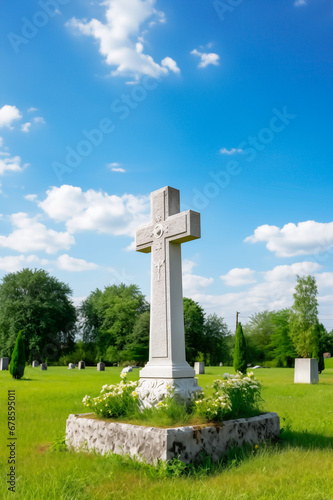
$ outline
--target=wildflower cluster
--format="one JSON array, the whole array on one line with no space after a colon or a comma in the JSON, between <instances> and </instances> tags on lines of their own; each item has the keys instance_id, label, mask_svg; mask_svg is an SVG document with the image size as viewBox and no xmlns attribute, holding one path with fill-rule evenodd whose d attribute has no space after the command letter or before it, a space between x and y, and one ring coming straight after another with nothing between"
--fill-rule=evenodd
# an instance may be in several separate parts
<instances>
[{"instance_id":1,"label":"wildflower cluster","mask_svg":"<svg viewBox=\"0 0 333 500\"><path fill-rule=\"evenodd\" d=\"M86 394L82 401L84 405L97 415L110 418L113 417L125 417L134 413L139 407L138 396L135 390L139 382L127 382L126 377L122 376L123 380L119 384L109 385L105 385L103 386L99 396L92 398Z\"/></svg>"},{"instance_id":2,"label":"wildflower cluster","mask_svg":"<svg viewBox=\"0 0 333 500\"><path fill-rule=\"evenodd\" d=\"M196 404L198 414L212 421L221 421L225 419L245 417L249 417L259 413L259 407L262 400L261 395L261 383L254 377L252 372L246 375L239 372L236 375L224 374L223 380L218 379L214 381L211 387L213 390L213 395L210 397L197 399Z\"/></svg>"}]
</instances>

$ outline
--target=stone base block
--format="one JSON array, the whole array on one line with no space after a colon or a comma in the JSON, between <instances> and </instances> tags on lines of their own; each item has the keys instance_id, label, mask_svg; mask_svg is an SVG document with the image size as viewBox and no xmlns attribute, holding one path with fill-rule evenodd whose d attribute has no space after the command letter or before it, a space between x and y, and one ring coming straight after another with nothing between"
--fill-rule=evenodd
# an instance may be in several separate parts
<instances>
[{"instance_id":1,"label":"stone base block","mask_svg":"<svg viewBox=\"0 0 333 500\"><path fill-rule=\"evenodd\" d=\"M175 398L182 401L191 400L192 395L203 390L198 385L198 381L194 378L181 378L177 379L157 378L140 378L138 386L135 390L138 394L141 405L145 407L150 407L154 406L168 396L171 390L173 390Z\"/></svg>"},{"instance_id":2,"label":"stone base block","mask_svg":"<svg viewBox=\"0 0 333 500\"><path fill-rule=\"evenodd\" d=\"M319 382L318 363L316 358L296 358L295 360L294 379L294 383L299 383L314 384Z\"/></svg>"},{"instance_id":3,"label":"stone base block","mask_svg":"<svg viewBox=\"0 0 333 500\"><path fill-rule=\"evenodd\" d=\"M77 451L84 450L94 451L104 454L108 452L134 455L150 463L154 463L159 459L166 461L177 457L185 463L200 461L203 453L207 454L215 461L219 460L232 446L242 447L245 443L256 444L264 440L276 438L280 432L280 422L277 413L268 413L255 417L226 421L218 425L189 426L165 429L110 422L90 417L94 414L70 414L66 424L66 443Z\"/></svg>"}]
</instances>

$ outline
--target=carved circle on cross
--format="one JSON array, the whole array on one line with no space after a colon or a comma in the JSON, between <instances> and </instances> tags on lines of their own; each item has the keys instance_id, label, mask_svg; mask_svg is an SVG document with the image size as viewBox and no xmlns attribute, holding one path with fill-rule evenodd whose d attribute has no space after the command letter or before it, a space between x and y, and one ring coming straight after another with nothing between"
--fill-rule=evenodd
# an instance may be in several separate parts
<instances>
[{"instance_id":1,"label":"carved circle on cross","mask_svg":"<svg viewBox=\"0 0 333 500\"><path fill-rule=\"evenodd\" d=\"M155 238L158 238L162 237L164 230L162 225L160 224L156 224L154 228L154 234Z\"/></svg>"}]
</instances>

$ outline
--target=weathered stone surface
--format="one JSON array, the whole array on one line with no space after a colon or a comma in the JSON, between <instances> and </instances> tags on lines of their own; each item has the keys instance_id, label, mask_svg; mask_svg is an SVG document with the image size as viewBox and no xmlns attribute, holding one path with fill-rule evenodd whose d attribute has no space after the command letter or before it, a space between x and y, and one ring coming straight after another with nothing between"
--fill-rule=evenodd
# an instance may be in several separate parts
<instances>
[{"instance_id":1,"label":"weathered stone surface","mask_svg":"<svg viewBox=\"0 0 333 500\"><path fill-rule=\"evenodd\" d=\"M110 422L89 418L90 414L70 415L66 423L66 443L78 451L85 449L90 451L94 450L102 454L109 452L120 454L135 455L153 464L157 459L168 460L178 456L183 462L188 463L201 460L203 451L215 461L219 460L229 448L235 446L242 447L245 443L254 444L267 439L274 439L280 434L279 416L275 413L267 413L256 417L226 421L220 425L192 426L165 429Z\"/></svg>"},{"instance_id":2,"label":"weathered stone surface","mask_svg":"<svg viewBox=\"0 0 333 500\"><path fill-rule=\"evenodd\" d=\"M318 362L316 358L296 358L295 360L294 379L294 383L301 383L314 384L319 382L318 366Z\"/></svg>"},{"instance_id":3,"label":"weathered stone surface","mask_svg":"<svg viewBox=\"0 0 333 500\"><path fill-rule=\"evenodd\" d=\"M39 362L37 360L33 360L32 363L32 367L38 367L39 366Z\"/></svg>"},{"instance_id":4,"label":"weathered stone surface","mask_svg":"<svg viewBox=\"0 0 333 500\"><path fill-rule=\"evenodd\" d=\"M205 366L204 362L195 362L194 365L195 374L197 375L204 374L205 372Z\"/></svg>"},{"instance_id":5,"label":"weathered stone surface","mask_svg":"<svg viewBox=\"0 0 333 500\"><path fill-rule=\"evenodd\" d=\"M9 369L9 358L7 357L2 357L4 358L0 358L0 371L7 370Z\"/></svg>"},{"instance_id":6,"label":"weathered stone surface","mask_svg":"<svg viewBox=\"0 0 333 500\"><path fill-rule=\"evenodd\" d=\"M47 369L47 364L46 363L42 363L41 362L40 367L42 371L46 371Z\"/></svg>"},{"instance_id":7,"label":"weathered stone surface","mask_svg":"<svg viewBox=\"0 0 333 500\"><path fill-rule=\"evenodd\" d=\"M69 363L68 365L68 369L75 369L75 364L73 363Z\"/></svg>"},{"instance_id":8,"label":"weathered stone surface","mask_svg":"<svg viewBox=\"0 0 333 500\"><path fill-rule=\"evenodd\" d=\"M105 371L105 363L103 362L99 362L97 365L97 371Z\"/></svg>"},{"instance_id":9,"label":"weathered stone surface","mask_svg":"<svg viewBox=\"0 0 333 500\"><path fill-rule=\"evenodd\" d=\"M196 378L172 379L147 379L141 378L136 391L143 406L148 407L154 406L159 402L166 398L170 393L172 390L174 395L178 400L190 400L193 394L202 390L199 386Z\"/></svg>"},{"instance_id":10,"label":"weathered stone surface","mask_svg":"<svg viewBox=\"0 0 333 500\"><path fill-rule=\"evenodd\" d=\"M79 361L78 365L78 369L80 370L85 369L85 362L81 360L82 361Z\"/></svg>"}]
</instances>

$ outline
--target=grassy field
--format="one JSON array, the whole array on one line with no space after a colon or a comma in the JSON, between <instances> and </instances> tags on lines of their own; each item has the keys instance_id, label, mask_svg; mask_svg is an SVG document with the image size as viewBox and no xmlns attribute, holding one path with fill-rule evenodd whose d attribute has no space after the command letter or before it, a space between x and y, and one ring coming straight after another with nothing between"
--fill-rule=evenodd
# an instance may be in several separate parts
<instances>
[{"instance_id":1,"label":"grassy field","mask_svg":"<svg viewBox=\"0 0 333 500\"><path fill-rule=\"evenodd\" d=\"M260 369L255 374L263 383L264 410L279 413L283 430L280 442L272 445L260 445L257 450L245 452L243 457L228 462L225 468L214 474L201 475L197 477L171 477L166 473L156 474L131 462L91 454L56 451L49 445L64 436L66 420L69 414L86 412L81 402L86 394L96 396L104 383L119 383L120 368L107 368L106 372L97 372L96 368L88 367L85 371L71 370L60 367L49 367L47 372L27 367L23 381L14 381L7 372L0 372L0 499L17 498L21 500L84 499L170 499L175 500L256 499L333 500L333 359L326 360L326 369L320 377L319 385L293 385L293 369ZM6 476L9 471L8 459L7 390L15 390L16 402L16 493L7 491ZM199 383L204 389L225 372L233 373L233 368L207 367L205 375L199 376ZM138 369L127 377L135 381L138 377Z\"/></svg>"}]
</instances>

